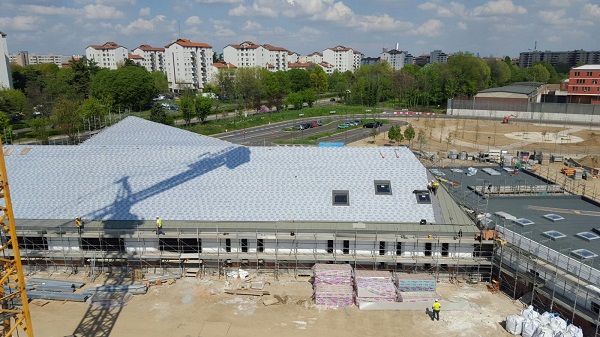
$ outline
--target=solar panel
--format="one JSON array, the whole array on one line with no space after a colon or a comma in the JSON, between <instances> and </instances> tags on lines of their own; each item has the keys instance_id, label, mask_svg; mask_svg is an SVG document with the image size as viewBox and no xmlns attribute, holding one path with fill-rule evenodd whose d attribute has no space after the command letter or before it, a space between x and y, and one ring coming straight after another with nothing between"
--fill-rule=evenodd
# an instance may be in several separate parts
<instances>
[{"instance_id":1,"label":"solar panel","mask_svg":"<svg viewBox=\"0 0 600 337\"><path fill-rule=\"evenodd\" d=\"M553 231L549 231L543 232L544 235L551 238L553 240L555 240L566 237L567 236L562 233L557 231L551 230Z\"/></svg>"},{"instance_id":2,"label":"solar panel","mask_svg":"<svg viewBox=\"0 0 600 337\"><path fill-rule=\"evenodd\" d=\"M552 221L557 221L564 220L564 217L561 216L556 214L547 214L543 216L543 217Z\"/></svg>"},{"instance_id":3,"label":"solar panel","mask_svg":"<svg viewBox=\"0 0 600 337\"><path fill-rule=\"evenodd\" d=\"M590 241L598 239L600 239L600 236L594 233L590 232L580 232L575 235L585 240Z\"/></svg>"},{"instance_id":4,"label":"solar panel","mask_svg":"<svg viewBox=\"0 0 600 337\"><path fill-rule=\"evenodd\" d=\"M588 259L597 257L598 255L593 252L590 251L585 249L578 249L571 252L571 253L583 259Z\"/></svg>"},{"instance_id":5,"label":"solar panel","mask_svg":"<svg viewBox=\"0 0 600 337\"><path fill-rule=\"evenodd\" d=\"M457 168L454 168L449 170L452 172L455 173L461 173L465 172L461 169Z\"/></svg>"},{"instance_id":6,"label":"solar panel","mask_svg":"<svg viewBox=\"0 0 600 337\"><path fill-rule=\"evenodd\" d=\"M535 224L534 222L528 219L524 218L519 218L513 221L523 226L527 226L530 225Z\"/></svg>"}]
</instances>

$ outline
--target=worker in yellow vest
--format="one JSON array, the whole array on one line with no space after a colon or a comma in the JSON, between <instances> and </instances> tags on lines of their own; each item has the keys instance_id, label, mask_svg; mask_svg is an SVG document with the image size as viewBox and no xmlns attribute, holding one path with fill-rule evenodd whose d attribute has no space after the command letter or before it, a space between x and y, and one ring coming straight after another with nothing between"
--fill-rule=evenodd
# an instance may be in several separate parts
<instances>
[{"instance_id":1,"label":"worker in yellow vest","mask_svg":"<svg viewBox=\"0 0 600 337\"><path fill-rule=\"evenodd\" d=\"M162 232L162 219L158 216L156 216L156 231L157 235L163 234L164 235L166 233Z\"/></svg>"},{"instance_id":2,"label":"worker in yellow vest","mask_svg":"<svg viewBox=\"0 0 600 337\"><path fill-rule=\"evenodd\" d=\"M79 235L80 234L82 234L83 228L83 222L80 216L75 219L76 228L77 227Z\"/></svg>"},{"instance_id":3,"label":"worker in yellow vest","mask_svg":"<svg viewBox=\"0 0 600 337\"><path fill-rule=\"evenodd\" d=\"M441 306L438 299L435 299L435 301L432 307L433 312L432 319L433 320L437 318L438 322L439 320L439 314L441 307Z\"/></svg>"}]
</instances>

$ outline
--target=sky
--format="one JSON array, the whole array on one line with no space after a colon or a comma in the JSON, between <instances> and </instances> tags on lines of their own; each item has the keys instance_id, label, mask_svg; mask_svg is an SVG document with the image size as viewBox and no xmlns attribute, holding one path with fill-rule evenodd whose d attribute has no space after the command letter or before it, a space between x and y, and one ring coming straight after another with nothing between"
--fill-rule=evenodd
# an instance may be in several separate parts
<instances>
[{"instance_id":1,"label":"sky","mask_svg":"<svg viewBox=\"0 0 600 337\"><path fill-rule=\"evenodd\" d=\"M9 53L26 51L30 53L68 55L85 54L85 47L113 41L131 50L145 43L155 47L163 47L175 39L182 38L210 44L216 53L222 53L224 46L249 41L259 44L271 44L304 55L341 45L357 50L369 57L378 57L384 48L404 50L416 56L439 49L449 54L464 51L485 57L518 57L519 53L535 49L557 51L581 49L591 51L600 50L600 0L458 0L452 1L430 0L144 0L0 0L0 31L6 33Z\"/></svg>"}]
</instances>

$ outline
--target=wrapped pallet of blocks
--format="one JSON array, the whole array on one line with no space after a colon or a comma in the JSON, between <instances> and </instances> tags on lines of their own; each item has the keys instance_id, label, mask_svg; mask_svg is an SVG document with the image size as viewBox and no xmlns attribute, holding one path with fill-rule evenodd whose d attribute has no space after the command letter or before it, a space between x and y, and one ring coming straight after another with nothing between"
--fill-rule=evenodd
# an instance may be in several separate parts
<instances>
[{"instance_id":1,"label":"wrapped pallet of blocks","mask_svg":"<svg viewBox=\"0 0 600 337\"><path fill-rule=\"evenodd\" d=\"M352 266L345 264L316 264L313 266L314 278L314 292L315 304L324 305L331 307L345 307L353 305L354 301L354 291L352 286L353 282L352 273Z\"/></svg>"},{"instance_id":2,"label":"wrapped pallet of blocks","mask_svg":"<svg viewBox=\"0 0 600 337\"><path fill-rule=\"evenodd\" d=\"M427 274L409 274L400 273L396 274L398 291L403 292L434 292L436 289L436 281L434 276Z\"/></svg>"},{"instance_id":3,"label":"wrapped pallet of blocks","mask_svg":"<svg viewBox=\"0 0 600 337\"><path fill-rule=\"evenodd\" d=\"M357 305L368 302L396 302L396 290L391 273L387 271L373 271L355 270L355 278L356 300Z\"/></svg>"}]
</instances>

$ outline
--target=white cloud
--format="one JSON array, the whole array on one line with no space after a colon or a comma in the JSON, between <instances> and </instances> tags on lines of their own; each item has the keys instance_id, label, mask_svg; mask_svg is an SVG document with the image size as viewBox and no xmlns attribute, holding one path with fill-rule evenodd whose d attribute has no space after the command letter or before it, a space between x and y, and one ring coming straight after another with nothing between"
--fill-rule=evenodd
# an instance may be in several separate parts
<instances>
[{"instance_id":1,"label":"white cloud","mask_svg":"<svg viewBox=\"0 0 600 337\"><path fill-rule=\"evenodd\" d=\"M584 5L582 10L584 14L585 17L588 17L593 19L600 20L600 6L596 4L588 4Z\"/></svg>"},{"instance_id":2,"label":"white cloud","mask_svg":"<svg viewBox=\"0 0 600 337\"><path fill-rule=\"evenodd\" d=\"M243 0L197 0L195 1L199 3L212 4L235 4L242 3L245 1Z\"/></svg>"},{"instance_id":3,"label":"white cloud","mask_svg":"<svg viewBox=\"0 0 600 337\"><path fill-rule=\"evenodd\" d=\"M266 17L275 18L278 16L276 11L274 9L267 7L262 7L255 2L252 6L246 6L241 4L234 8L229 11L229 15L234 16L253 16Z\"/></svg>"},{"instance_id":4,"label":"white cloud","mask_svg":"<svg viewBox=\"0 0 600 337\"><path fill-rule=\"evenodd\" d=\"M566 13L567 12L563 9L558 9L560 10L550 11L540 11L538 15L542 21L543 22L550 24L555 24L561 21Z\"/></svg>"},{"instance_id":5,"label":"white cloud","mask_svg":"<svg viewBox=\"0 0 600 337\"><path fill-rule=\"evenodd\" d=\"M488 2L482 6L475 7L473 10L473 14L476 16L494 16L499 15L522 14L527 14L527 9L521 6L517 6L510 0L493 0Z\"/></svg>"},{"instance_id":6,"label":"white cloud","mask_svg":"<svg viewBox=\"0 0 600 337\"><path fill-rule=\"evenodd\" d=\"M320 30L310 27L305 27L307 26L303 27L298 31L303 35L318 35L322 33Z\"/></svg>"},{"instance_id":7,"label":"white cloud","mask_svg":"<svg viewBox=\"0 0 600 337\"><path fill-rule=\"evenodd\" d=\"M422 25L410 30L409 33L413 35L424 36L435 36L440 35L440 32L443 25L441 21L436 19L432 19L423 23Z\"/></svg>"},{"instance_id":8,"label":"white cloud","mask_svg":"<svg viewBox=\"0 0 600 337\"><path fill-rule=\"evenodd\" d=\"M262 26L260 23L248 20L247 20L243 28L245 30L257 30L262 28Z\"/></svg>"},{"instance_id":9,"label":"white cloud","mask_svg":"<svg viewBox=\"0 0 600 337\"><path fill-rule=\"evenodd\" d=\"M219 20L211 19L210 22L212 23L215 30L215 35L219 36L220 37L227 37L236 36L237 34L232 30L225 26L230 24L230 22L226 20Z\"/></svg>"},{"instance_id":10,"label":"white cloud","mask_svg":"<svg viewBox=\"0 0 600 337\"><path fill-rule=\"evenodd\" d=\"M457 29L462 30L467 30L468 28L467 24L463 22L459 21L457 24Z\"/></svg>"},{"instance_id":11,"label":"white cloud","mask_svg":"<svg viewBox=\"0 0 600 337\"><path fill-rule=\"evenodd\" d=\"M81 14L81 10L75 8L65 7L48 6L34 5L25 5L24 8L25 11L30 14L49 15L56 15L75 16Z\"/></svg>"},{"instance_id":12,"label":"white cloud","mask_svg":"<svg viewBox=\"0 0 600 337\"><path fill-rule=\"evenodd\" d=\"M282 10L282 15L289 17L305 16L307 15L311 16L319 13L325 11L334 4L332 0L287 0L287 4L285 6Z\"/></svg>"},{"instance_id":13,"label":"white cloud","mask_svg":"<svg viewBox=\"0 0 600 337\"><path fill-rule=\"evenodd\" d=\"M198 26L202 24L202 20L197 16L190 16L192 17L188 17L185 21L185 24L189 26Z\"/></svg>"},{"instance_id":14,"label":"white cloud","mask_svg":"<svg viewBox=\"0 0 600 337\"><path fill-rule=\"evenodd\" d=\"M151 12L150 8L148 7L144 7L139 10L139 15L142 16L149 16Z\"/></svg>"},{"instance_id":15,"label":"white cloud","mask_svg":"<svg viewBox=\"0 0 600 337\"><path fill-rule=\"evenodd\" d=\"M88 5L84 6L83 10L85 18L90 19L116 19L123 18L124 16L123 12L119 11L115 7L111 6L107 6L99 4L100 5Z\"/></svg>"},{"instance_id":16,"label":"white cloud","mask_svg":"<svg viewBox=\"0 0 600 337\"><path fill-rule=\"evenodd\" d=\"M16 16L14 17L0 17L0 27L6 27L16 31L31 31L38 30L38 23L40 23L40 18L33 16Z\"/></svg>"},{"instance_id":17,"label":"white cloud","mask_svg":"<svg viewBox=\"0 0 600 337\"><path fill-rule=\"evenodd\" d=\"M450 5L445 7L431 2L428 2L421 4L417 7L422 10L429 11L436 11L436 14L440 17L447 17L464 16L468 14L466 10L464 5L453 1L448 4Z\"/></svg>"},{"instance_id":18,"label":"white cloud","mask_svg":"<svg viewBox=\"0 0 600 337\"><path fill-rule=\"evenodd\" d=\"M128 25L126 27L118 26L117 27L122 34L127 35L145 34L149 31L157 30L164 25L166 16L162 15L159 15L150 20L147 20L140 18L132 22Z\"/></svg>"}]
</instances>

